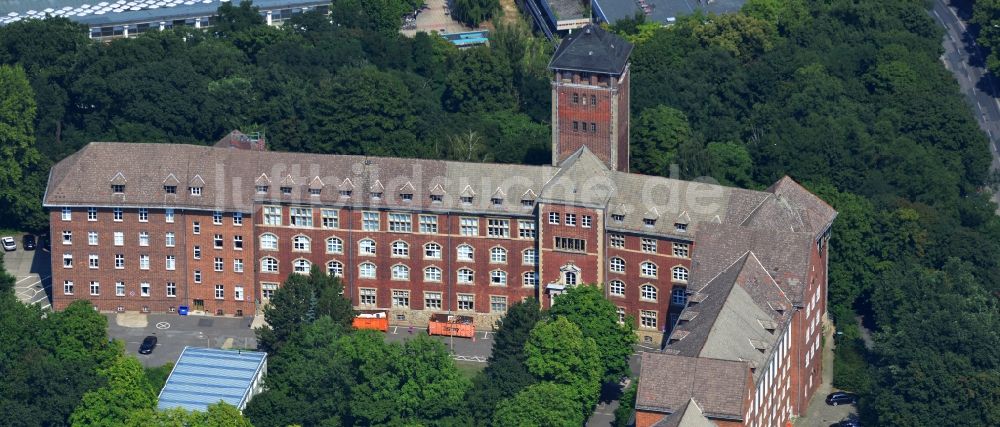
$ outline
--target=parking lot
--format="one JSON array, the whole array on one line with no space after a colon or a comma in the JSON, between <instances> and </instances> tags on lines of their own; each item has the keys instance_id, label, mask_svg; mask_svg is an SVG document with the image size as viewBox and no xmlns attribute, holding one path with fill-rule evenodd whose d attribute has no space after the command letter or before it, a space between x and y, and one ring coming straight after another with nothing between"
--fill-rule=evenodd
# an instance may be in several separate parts
<instances>
[{"instance_id":1,"label":"parking lot","mask_svg":"<svg viewBox=\"0 0 1000 427\"><path fill-rule=\"evenodd\" d=\"M49 296L51 291L51 275L50 252L40 249L24 251L22 243L22 235L14 235L17 245L17 250L4 253L4 262L7 272L16 278L15 293L21 301L30 304L38 303L44 308L50 307L51 303Z\"/></svg>"},{"instance_id":2,"label":"parking lot","mask_svg":"<svg viewBox=\"0 0 1000 427\"><path fill-rule=\"evenodd\" d=\"M216 317L202 316L183 316L175 314L107 313L109 337L122 340L126 345L126 352L139 358L145 367L153 367L176 361L186 345L196 347L255 349L256 345L254 330L250 328L251 318ZM157 345L150 355L138 355L138 348L143 339L151 335L156 336L158 340Z\"/></svg>"}]
</instances>

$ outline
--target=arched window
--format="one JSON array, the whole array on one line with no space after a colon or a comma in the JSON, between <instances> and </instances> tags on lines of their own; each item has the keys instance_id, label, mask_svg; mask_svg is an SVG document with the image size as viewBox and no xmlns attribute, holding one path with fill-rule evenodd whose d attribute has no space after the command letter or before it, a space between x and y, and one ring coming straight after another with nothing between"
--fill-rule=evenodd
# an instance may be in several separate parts
<instances>
[{"instance_id":1,"label":"arched window","mask_svg":"<svg viewBox=\"0 0 1000 427\"><path fill-rule=\"evenodd\" d=\"M527 248L522 253L522 265L528 265L532 266L537 265L537 254L536 250L532 248Z\"/></svg>"},{"instance_id":2,"label":"arched window","mask_svg":"<svg viewBox=\"0 0 1000 427\"><path fill-rule=\"evenodd\" d=\"M424 280L427 281L440 282L442 279L442 270L437 267L432 266L424 269Z\"/></svg>"},{"instance_id":3,"label":"arched window","mask_svg":"<svg viewBox=\"0 0 1000 427\"><path fill-rule=\"evenodd\" d=\"M501 247L495 247L491 248L490 255L490 263L507 263L507 250Z\"/></svg>"},{"instance_id":4,"label":"arched window","mask_svg":"<svg viewBox=\"0 0 1000 427\"><path fill-rule=\"evenodd\" d=\"M360 255L367 256L374 256L376 253L376 242L371 239L363 239L359 241L359 251Z\"/></svg>"},{"instance_id":5,"label":"arched window","mask_svg":"<svg viewBox=\"0 0 1000 427\"><path fill-rule=\"evenodd\" d=\"M490 280L490 284L494 286L507 286L507 272L500 270L493 270L490 275L491 279Z\"/></svg>"},{"instance_id":6,"label":"arched window","mask_svg":"<svg viewBox=\"0 0 1000 427\"><path fill-rule=\"evenodd\" d=\"M657 269L658 269L657 265L651 262L646 261L641 263L640 268L640 274L645 277L650 277L654 278L657 277Z\"/></svg>"},{"instance_id":7,"label":"arched window","mask_svg":"<svg viewBox=\"0 0 1000 427\"><path fill-rule=\"evenodd\" d=\"M463 244L458 246L456 252L458 261L474 261L474 250L472 246L467 244Z\"/></svg>"},{"instance_id":8,"label":"arched window","mask_svg":"<svg viewBox=\"0 0 1000 427\"><path fill-rule=\"evenodd\" d=\"M442 249L440 245L436 243L428 243L424 245L424 254L425 258L434 259L441 259L442 255Z\"/></svg>"},{"instance_id":9,"label":"arched window","mask_svg":"<svg viewBox=\"0 0 1000 427\"><path fill-rule=\"evenodd\" d=\"M609 294L613 296L624 297L625 295L625 285L622 281L614 280L609 283Z\"/></svg>"},{"instance_id":10,"label":"arched window","mask_svg":"<svg viewBox=\"0 0 1000 427\"><path fill-rule=\"evenodd\" d=\"M681 266L677 266L672 269L672 276L673 280L683 282L687 282L689 275L689 271L685 267Z\"/></svg>"},{"instance_id":11,"label":"arched window","mask_svg":"<svg viewBox=\"0 0 1000 427\"><path fill-rule=\"evenodd\" d=\"M671 301L673 304L682 305L686 304L687 300L686 288L677 287L672 290Z\"/></svg>"},{"instance_id":12,"label":"arched window","mask_svg":"<svg viewBox=\"0 0 1000 427\"><path fill-rule=\"evenodd\" d=\"M337 261L329 261L327 264L327 271L329 275L337 277L343 277L344 271L343 264Z\"/></svg>"},{"instance_id":13,"label":"arched window","mask_svg":"<svg viewBox=\"0 0 1000 427\"><path fill-rule=\"evenodd\" d=\"M657 301L657 291L656 287L650 284L643 284L640 289L640 295L641 299L649 301Z\"/></svg>"},{"instance_id":14,"label":"arched window","mask_svg":"<svg viewBox=\"0 0 1000 427\"><path fill-rule=\"evenodd\" d=\"M265 257L261 259L261 271L268 273L274 273L278 272L278 259L271 257Z\"/></svg>"},{"instance_id":15,"label":"arched window","mask_svg":"<svg viewBox=\"0 0 1000 427\"><path fill-rule=\"evenodd\" d=\"M457 271L457 282L461 284L469 284L473 283L474 279L474 271L470 269L466 268L462 268Z\"/></svg>"},{"instance_id":16,"label":"arched window","mask_svg":"<svg viewBox=\"0 0 1000 427\"><path fill-rule=\"evenodd\" d=\"M409 257L409 245L404 241L396 241L392 243L392 256L397 257Z\"/></svg>"},{"instance_id":17,"label":"arched window","mask_svg":"<svg viewBox=\"0 0 1000 427\"><path fill-rule=\"evenodd\" d=\"M326 253L331 254L343 254L343 241L336 237L330 237L326 239Z\"/></svg>"},{"instance_id":18,"label":"arched window","mask_svg":"<svg viewBox=\"0 0 1000 427\"><path fill-rule=\"evenodd\" d=\"M311 267L311 262L308 260L300 258L301 259L296 259L293 263L294 272L301 274L309 274Z\"/></svg>"},{"instance_id":19,"label":"arched window","mask_svg":"<svg viewBox=\"0 0 1000 427\"><path fill-rule=\"evenodd\" d=\"M376 268L377 268L375 264L370 262L364 262L359 265L359 277L367 279L374 279L376 276Z\"/></svg>"},{"instance_id":20,"label":"arched window","mask_svg":"<svg viewBox=\"0 0 1000 427\"><path fill-rule=\"evenodd\" d=\"M293 237L293 251L302 251L309 252L311 249L311 242L309 237L302 235L298 235Z\"/></svg>"},{"instance_id":21,"label":"arched window","mask_svg":"<svg viewBox=\"0 0 1000 427\"><path fill-rule=\"evenodd\" d=\"M269 233L265 233L260 236L260 248L263 250L278 250L278 239L276 235Z\"/></svg>"},{"instance_id":22,"label":"arched window","mask_svg":"<svg viewBox=\"0 0 1000 427\"><path fill-rule=\"evenodd\" d=\"M564 280L565 284L571 286L575 286L577 283L577 273L572 271L567 271L565 272L564 273Z\"/></svg>"},{"instance_id":23,"label":"arched window","mask_svg":"<svg viewBox=\"0 0 1000 427\"><path fill-rule=\"evenodd\" d=\"M397 280L408 280L410 277L410 269L406 265L398 264L392 267L392 279Z\"/></svg>"},{"instance_id":24,"label":"arched window","mask_svg":"<svg viewBox=\"0 0 1000 427\"><path fill-rule=\"evenodd\" d=\"M610 271L616 273L625 273L625 260L618 257L614 257L609 260Z\"/></svg>"}]
</instances>

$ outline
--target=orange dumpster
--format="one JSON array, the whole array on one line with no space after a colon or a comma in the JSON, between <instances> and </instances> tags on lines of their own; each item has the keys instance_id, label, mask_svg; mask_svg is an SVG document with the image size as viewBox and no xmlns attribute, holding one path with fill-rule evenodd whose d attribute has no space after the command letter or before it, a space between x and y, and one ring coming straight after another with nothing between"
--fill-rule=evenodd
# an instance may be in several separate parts
<instances>
[{"instance_id":1,"label":"orange dumpster","mask_svg":"<svg viewBox=\"0 0 1000 427\"><path fill-rule=\"evenodd\" d=\"M474 338L475 334L474 322L472 316L463 316L443 314L435 314L431 316L428 331L429 335L453 336L470 338Z\"/></svg>"},{"instance_id":2,"label":"orange dumpster","mask_svg":"<svg viewBox=\"0 0 1000 427\"><path fill-rule=\"evenodd\" d=\"M352 326L356 329L362 330L360 329L378 330L386 333L388 329L388 317L386 312L382 311L371 311L369 312L361 312L352 320Z\"/></svg>"}]
</instances>

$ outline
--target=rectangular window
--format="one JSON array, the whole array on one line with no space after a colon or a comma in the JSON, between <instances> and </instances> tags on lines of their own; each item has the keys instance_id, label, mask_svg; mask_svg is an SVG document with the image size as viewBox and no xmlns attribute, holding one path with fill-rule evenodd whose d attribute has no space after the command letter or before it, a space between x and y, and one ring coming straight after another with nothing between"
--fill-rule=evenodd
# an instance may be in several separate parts
<instances>
[{"instance_id":1,"label":"rectangular window","mask_svg":"<svg viewBox=\"0 0 1000 427\"><path fill-rule=\"evenodd\" d=\"M90 254L88 258L88 265L90 269L98 269L99 267L99 259L98 255L94 254Z\"/></svg>"},{"instance_id":2,"label":"rectangular window","mask_svg":"<svg viewBox=\"0 0 1000 427\"><path fill-rule=\"evenodd\" d=\"M222 249L224 244L224 240L222 235L220 234L215 234L213 237L213 245L215 249Z\"/></svg>"},{"instance_id":3,"label":"rectangular window","mask_svg":"<svg viewBox=\"0 0 1000 427\"><path fill-rule=\"evenodd\" d=\"M201 196L202 194L202 187L189 187L190 194L193 196Z\"/></svg>"},{"instance_id":4,"label":"rectangular window","mask_svg":"<svg viewBox=\"0 0 1000 427\"><path fill-rule=\"evenodd\" d=\"M410 292L406 290L392 290L392 306L397 307L408 308L410 304Z\"/></svg>"},{"instance_id":5,"label":"rectangular window","mask_svg":"<svg viewBox=\"0 0 1000 427\"><path fill-rule=\"evenodd\" d=\"M238 273L242 273L244 270L244 263L243 259L234 259L233 262L233 268L234 272Z\"/></svg>"},{"instance_id":6,"label":"rectangular window","mask_svg":"<svg viewBox=\"0 0 1000 427\"><path fill-rule=\"evenodd\" d=\"M487 229L489 237L500 238L510 238L510 221L506 219L500 219L490 218L488 221L488 225Z\"/></svg>"},{"instance_id":7,"label":"rectangular window","mask_svg":"<svg viewBox=\"0 0 1000 427\"><path fill-rule=\"evenodd\" d=\"M533 287L537 285L537 277L536 272L532 271L524 272L522 285L526 287Z\"/></svg>"},{"instance_id":8,"label":"rectangular window","mask_svg":"<svg viewBox=\"0 0 1000 427\"><path fill-rule=\"evenodd\" d=\"M114 258L115 260L115 266L114 264L115 269L124 269L125 265L125 258L124 254L115 254Z\"/></svg>"},{"instance_id":9,"label":"rectangular window","mask_svg":"<svg viewBox=\"0 0 1000 427\"><path fill-rule=\"evenodd\" d=\"M94 231L90 231L89 233L88 231L88 245L98 245L98 233Z\"/></svg>"},{"instance_id":10,"label":"rectangular window","mask_svg":"<svg viewBox=\"0 0 1000 427\"><path fill-rule=\"evenodd\" d=\"M321 215L322 227L325 228L332 229L339 228L339 217L338 210L334 209L321 209Z\"/></svg>"},{"instance_id":11,"label":"rectangular window","mask_svg":"<svg viewBox=\"0 0 1000 427\"><path fill-rule=\"evenodd\" d=\"M201 253L202 255L201 249L199 245L195 245L194 247L193 245L193 259L197 260L201 259Z\"/></svg>"},{"instance_id":12,"label":"rectangular window","mask_svg":"<svg viewBox=\"0 0 1000 427\"><path fill-rule=\"evenodd\" d=\"M169 297L176 297L177 295L177 290L176 283L172 282L167 282L166 285L166 296Z\"/></svg>"},{"instance_id":13,"label":"rectangular window","mask_svg":"<svg viewBox=\"0 0 1000 427\"><path fill-rule=\"evenodd\" d=\"M235 212L232 214L233 224L235 226L241 226L243 221L243 213L241 212Z\"/></svg>"},{"instance_id":14,"label":"rectangular window","mask_svg":"<svg viewBox=\"0 0 1000 427\"><path fill-rule=\"evenodd\" d=\"M518 220L518 237L524 239L534 239L537 235L535 222L530 220Z\"/></svg>"},{"instance_id":15,"label":"rectangular window","mask_svg":"<svg viewBox=\"0 0 1000 427\"><path fill-rule=\"evenodd\" d=\"M99 282L95 281L91 281L90 284L90 295L95 296L101 295L100 294L100 286Z\"/></svg>"},{"instance_id":16,"label":"rectangular window","mask_svg":"<svg viewBox=\"0 0 1000 427\"><path fill-rule=\"evenodd\" d=\"M585 228L591 228L592 224L592 216L588 215L583 215L581 219L581 226Z\"/></svg>"},{"instance_id":17,"label":"rectangular window","mask_svg":"<svg viewBox=\"0 0 1000 427\"><path fill-rule=\"evenodd\" d=\"M309 191L310 196L315 196L317 197L321 195L322 190L318 188L311 188L307 191Z\"/></svg>"},{"instance_id":18,"label":"rectangular window","mask_svg":"<svg viewBox=\"0 0 1000 427\"><path fill-rule=\"evenodd\" d=\"M63 267L66 268L72 268L73 266L73 255L71 254L64 254L63 257Z\"/></svg>"},{"instance_id":19,"label":"rectangular window","mask_svg":"<svg viewBox=\"0 0 1000 427\"><path fill-rule=\"evenodd\" d=\"M425 310L440 310L442 307L442 294L439 292L425 292L424 307Z\"/></svg>"},{"instance_id":20,"label":"rectangular window","mask_svg":"<svg viewBox=\"0 0 1000 427\"><path fill-rule=\"evenodd\" d=\"M675 223L675 231L678 232L683 233L687 231L687 224L679 223Z\"/></svg>"},{"instance_id":21,"label":"rectangular window","mask_svg":"<svg viewBox=\"0 0 1000 427\"><path fill-rule=\"evenodd\" d=\"M657 312L650 310L640 310L640 323L642 327L654 329L657 328Z\"/></svg>"},{"instance_id":22,"label":"rectangular window","mask_svg":"<svg viewBox=\"0 0 1000 427\"><path fill-rule=\"evenodd\" d=\"M591 133L595 133L597 132L597 128L596 123L592 122L591 121L590 127L591 125Z\"/></svg>"},{"instance_id":23,"label":"rectangular window","mask_svg":"<svg viewBox=\"0 0 1000 427\"><path fill-rule=\"evenodd\" d=\"M625 248L625 239L624 235L618 234L610 234L609 236L610 246L614 248Z\"/></svg>"},{"instance_id":24,"label":"rectangular window","mask_svg":"<svg viewBox=\"0 0 1000 427\"><path fill-rule=\"evenodd\" d=\"M478 218L464 217L460 219L460 234L464 236L479 236L478 222Z\"/></svg>"},{"instance_id":25,"label":"rectangular window","mask_svg":"<svg viewBox=\"0 0 1000 427\"><path fill-rule=\"evenodd\" d=\"M141 222L148 222L149 213L147 208L141 208L139 209L138 210L138 221Z\"/></svg>"},{"instance_id":26,"label":"rectangular window","mask_svg":"<svg viewBox=\"0 0 1000 427\"><path fill-rule=\"evenodd\" d=\"M61 209L61 220L64 221L71 221L72 217L72 212L71 208L65 207Z\"/></svg>"},{"instance_id":27,"label":"rectangular window","mask_svg":"<svg viewBox=\"0 0 1000 427\"><path fill-rule=\"evenodd\" d=\"M362 231L380 231L380 218L378 212L364 211L366 212L362 212Z\"/></svg>"},{"instance_id":28,"label":"rectangular window","mask_svg":"<svg viewBox=\"0 0 1000 427\"><path fill-rule=\"evenodd\" d=\"M165 259L166 270L175 270L176 266L176 257L173 255L167 255Z\"/></svg>"},{"instance_id":29,"label":"rectangular window","mask_svg":"<svg viewBox=\"0 0 1000 427\"><path fill-rule=\"evenodd\" d=\"M150 295L150 284L146 282L142 282L141 284L140 282L140 295L143 297L149 297Z\"/></svg>"},{"instance_id":30,"label":"rectangular window","mask_svg":"<svg viewBox=\"0 0 1000 427\"><path fill-rule=\"evenodd\" d=\"M285 186L281 186L280 188L279 186L279 191L284 195L291 195L292 191L292 187Z\"/></svg>"},{"instance_id":31,"label":"rectangular window","mask_svg":"<svg viewBox=\"0 0 1000 427\"><path fill-rule=\"evenodd\" d=\"M687 258L689 257L690 249L689 244L681 243L672 243L673 255L676 257Z\"/></svg>"},{"instance_id":32,"label":"rectangular window","mask_svg":"<svg viewBox=\"0 0 1000 427\"><path fill-rule=\"evenodd\" d=\"M234 236L233 237L233 244L234 250L243 250L243 237L240 235L236 235Z\"/></svg>"},{"instance_id":33,"label":"rectangular window","mask_svg":"<svg viewBox=\"0 0 1000 427\"><path fill-rule=\"evenodd\" d=\"M555 212L549 212L548 216L548 220L549 224L556 225L560 224L560 218L559 213Z\"/></svg>"},{"instance_id":34,"label":"rectangular window","mask_svg":"<svg viewBox=\"0 0 1000 427\"><path fill-rule=\"evenodd\" d=\"M620 214L612 214L611 216L614 221L619 223L623 222L624 218L624 215Z\"/></svg>"},{"instance_id":35,"label":"rectangular window","mask_svg":"<svg viewBox=\"0 0 1000 427\"><path fill-rule=\"evenodd\" d=\"M407 213L388 213L388 219L389 231L394 232L412 232L412 215Z\"/></svg>"},{"instance_id":36,"label":"rectangular window","mask_svg":"<svg viewBox=\"0 0 1000 427\"><path fill-rule=\"evenodd\" d=\"M173 223L174 221L174 211L175 210L167 208L169 209L166 209L164 215L166 224L167 223Z\"/></svg>"},{"instance_id":37,"label":"rectangular window","mask_svg":"<svg viewBox=\"0 0 1000 427\"><path fill-rule=\"evenodd\" d=\"M220 284L216 284L215 287L215 299L224 299L224 285Z\"/></svg>"},{"instance_id":38,"label":"rectangular window","mask_svg":"<svg viewBox=\"0 0 1000 427\"><path fill-rule=\"evenodd\" d=\"M201 229L200 222L198 221L193 221L192 226L192 233L196 235L200 235Z\"/></svg>"},{"instance_id":39,"label":"rectangular window","mask_svg":"<svg viewBox=\"0 0 1000 427\"><path fill-rule=\"evenodd\" d=\"M198 284L202 283L202 274L200 270L194 270L193 275L193 281Z\"/></svg>"},{"instance_id":40,"label":"rectangular window","mask_svg":"<svg viewBox=\"0 0 1000 427\"><path fill-rule=\"evenodd\" d=\"M234 287L234 299L238 301L243 301L244 299L244 288L241 286L238 286Z\"/></svg>"},{"instance_id":41,"label":"rectangular window","mask_svg":"<svg viewBox=\"0 0 1000 427\"><path fill-rule=\"evenodd\" d=\"M114 242L114 246L123 246L124 244L124 233L122 232L114 232L113 237Z\"/></svg>"},{"instance_id":42,"label":"rectangular window","mask_svg":"<svg viewBox=\"0 0 1000 427\"><path fill-rule=\"evenodd\" d=\"M215 257L214 260L214 271L220 272L223 271L224 267L224 262L223 258L219 257Z\"/></svg>"},{"instance_id":43,"label":"rectangular window","mask_svg":"<svg viewBox=\"0 0 1000 427\"><path fill-rule=\"evenodd\" d=\"M65 245L71 245L72 243L72 231L63 231L62 234L62 243Z\"/></svg>"},{"instance_id":44,"label":"rectangular window","mask_svg":"<svg viewBox=\"0 0 1000 427\"><path fill-rule=\"evenodd\" d=\"M274 283L262 283L262 297L265 299L271 299L278 287L278 284Z\"/></svg>"},{"instance_id":45,"label":"rectangular window","mask_svg":"<svg viewBox=\"0 0 1000 427\"><path fill-rule=\"evenodd\" d=\"M176 242L175 233L173 232L166 232L165 235L165 246L168 247L175 247Z\"/></svg>"},{"instance_id":46,"label":"rectangular window","mask_svg":"<svg viewBox=\"0 0 1000 427\"><path fill-rule=\"evenodd\" d=\"M359 295L359 301L360 305L365 306L375 306L377 293L376 289L370 288L360 288Z\"/></svg>"},{"instance_id":47,"label":"rectangular window","mask_svg":"<svg viewBox=\"0 0 1000 427\"><path fill-rule=\"evenodd\" d=\"M67 295L73 295L74 291L74 283L71 281L68 280L64 281L64 294Z\"/></svg>"},{"instance_id":48,"label":"rectangular window","mask_svg":"<svg viewBox=\"0 0 1000 427\"><path fill-rule=\"evenodd\" d=\"M502 313L507 311L507 296L490 296L490 304L491 312L496 313Z\"/></svg>"},{"instance_id":49,"label":"rectangular window","mask_svg":"<svg viewBox=\"0 0 1000 427\"><path fill-rule=\"evenodd\" d=\"M123 219L123 209L121 208L113 208L113 220L117 222L121 222Z\"/></svg>"},{"instance_id":50,"label":"rectangular window","mask_svg":"<svg viewBox=\"0 0 1000 427\"><path fill-rule=\"evenodd\" d=\"M576 214L568 213L566 214L565 215L565 225L570 226L575 226L576 224Z\"/></svg>"},{"instance_id":51,"label":"rectangular window","mask_svg":"<svg viewBox=\"0 0 1000 427\"><path fill-rule=\"evenodd\" d=\"M525 249L522 254L522 264L532 266L536 265L538 261L537 253L535 249Z\"/></svg>"},{"instance_id":52,"label":"rectangular window","mask_svg":"<svg viewBox=\"0 0 1000 427\"><path fill-rule=\"evenodd\" d=\"M88 209L88 221L96 221L97 219L97 208L91 207L89 208Z\"/></svg>"},{"instance_id":53,"label":"rectangular window","mask_svg":"<svg viewBox=\"0 0 1000 427\"><path fill-rule=\"evenodd\" d=\"M572 122L573 126L573 131L579 131L579 121L574 121Z\"/></svg>"},{"instance_id":54,"label":"rectangular window","mask_svg":"<svg viewBox=\"0 0 1000 427\"><path fill-rule=\"evenodd\" d=\"M280 206L264 206L263 209L264 225L278 226L282 225L282 214Z\"/></svg>"},{"instance_id":55,"label":"rectangular window","mask_svg":"<svg viewBox=\"0 0 1000 427\"><path fill-rule=\"evenodd\" d=\"M294 208L290 208L290 225L296 227L312 227L313 223L312 208Z\"/></svg>"},{"instance_id":56,"label":"rectangular window","mask_svg":"<svg viewBox=\"0 0 1000 427\"><path fill-rule=\"evenodd\" d=\"M473 311L475 307L474 299L474 295L470 294L457 294L458 304L458 310L467 311Z\"/></svg>"},{"instance_id":57,"label":"rectangular window","mask_svg":"<svg viewBox=\"0 0 1000 427\"><path fill-rule=\"evenodd\" d=\"M149 246L150 242L149 237L149 233L145 231L141 231L143 232L139 232L139 246Z\"/></svg>"},{"instance_id":58,"label":"rectangular window","mask_svg":"<svg viewBox=\"0 0 1000 427\"><path fill-rule=\"evenodd\" d=\"M426 234L436 234L438 231L438 215L419 215L419 232Z\"/></svg>"},{"instance_id":59,"label":"rectangular window","mask_svg":"<svg viewBox=\"0 0 1000 427\"><path fill-rule=\"evenodd\" d=\"M150 259L149 255L140 255L139 260L139 268L142 270L149 270Z\"/></svg>"},{"instance_id":60,"label":"rectangular window","mask_svg":"<svg viewBox=\"0 0 1000 427\"><path fill-rule=\"evenodd\" d=\"M651 253L656 253L657 249L657 242L655 239L647 238L642 238L641 243L641 251Z\"/></svg>"},{"instance_id":61,"label":"rectangular window","mask_svg":"<svg viewBox=\"0 0 1000 427\"><path fill-rule=\"evenodd\" d=\"M120 297L125 295L126 290L125 283L121 281L117 281L115 284L115 295Z\"/></svg>"},{"instance_id":62,"label":"rectangular window","mask_svg":"<svg viewBox=\"0 0 1000 427\"><path fill-rule=\"evenodd\" d=\"M222 212L218 211L214 211L213 214L212 220L214 225L221 225L223 216Z\"/></svg>"},{"instance_id":63,"label":"rectangular window","mask_svg":"<svg viewBox=\"0 0 1000 427\"><path fill-rule=\"evenodd\" d=\"M554 245L555 249L565 251L582 252L586 252L586 244L585 240L581 239L570 238L562 237L555 237Z\"/></svg>"}]
</instances>

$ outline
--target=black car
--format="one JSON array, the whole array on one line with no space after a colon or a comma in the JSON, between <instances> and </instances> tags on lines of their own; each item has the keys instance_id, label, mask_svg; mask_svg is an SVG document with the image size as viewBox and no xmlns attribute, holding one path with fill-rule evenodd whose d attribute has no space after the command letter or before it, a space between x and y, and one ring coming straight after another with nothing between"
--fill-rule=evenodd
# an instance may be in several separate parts
<instances>
[{"instance_id":1,"label":"black car","mask_svg":"<svg viewBox=\"0 0 1000 427\"><path fill-rule=\"evenodd\" d=\"M36 236L28 234L23 237L23 250L34 250L36 247Z\"/></svg>"},{"instance_id":2,"label":"black car","mask_svg":"<svg viewBox=\"0 0 1000 427\"><path fill-rule=\"evenodd\" d=\"M148 354L152 353L152 352L155 347L157 343L157 337L153 336L147 336L143 341L140 346L138 352L140 354Z\"/></svg>"},{"instance_id":3,"label":"black car","mask_svg":"<svg viewBox=\"0 0 1000 427\"><path fill-rule=\"evenodd\" d=\"M829 394L825 400L828 405L837 406L843 404L853 404L857 403L858 398L856 394L839 391Z\"/></svg>"}]
</instances>

